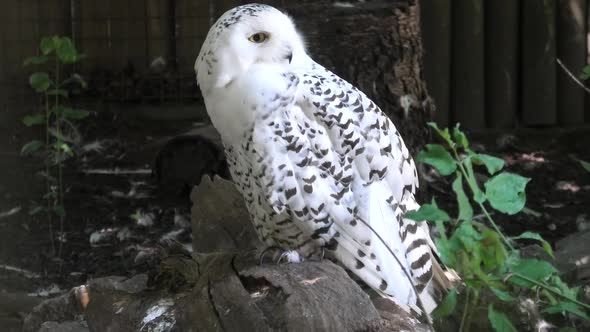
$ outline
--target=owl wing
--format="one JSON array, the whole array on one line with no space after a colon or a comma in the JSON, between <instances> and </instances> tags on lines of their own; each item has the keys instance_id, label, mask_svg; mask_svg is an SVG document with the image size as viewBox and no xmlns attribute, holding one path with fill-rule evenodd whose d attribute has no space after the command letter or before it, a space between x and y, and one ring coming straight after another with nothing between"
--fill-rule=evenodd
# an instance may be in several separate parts
<instances>
[{"instance_id":1,"label":"owl wing","mask_svg":"<svg viewBox=\"0 0 590 332\"><path fill-rule=\"evenodd\" d=\"M299 230L297 234L288 233L302 246L311 241L318 241L325 246L333 256L370 286L383 294L392 296L401 304L415 305L417 296L411 284L424 288L431 278L431 254L428 235L412 221L402 218L406 210L417 207L413 197L418 184L415 166L399 134L391 122L368 97L348 83L316 64L310 69L292 72L266 71L263 77L280 76L283 83L275 83L255 93L256 97L246 104L257 111L249 149L257 156L252 172L275 214L288 213ZM271 225L274 233L281 234L283 225Z\"/></svg>"}]
</instances>

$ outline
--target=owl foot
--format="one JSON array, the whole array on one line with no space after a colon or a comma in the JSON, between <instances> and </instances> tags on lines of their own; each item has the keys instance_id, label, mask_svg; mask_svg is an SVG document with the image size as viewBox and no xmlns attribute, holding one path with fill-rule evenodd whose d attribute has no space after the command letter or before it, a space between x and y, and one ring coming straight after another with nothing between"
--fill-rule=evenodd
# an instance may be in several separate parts
<instances>
[{"instance_id":1,"label":"owl foot","mask_svg":"<svg viewBox=\"0 0 590 332\"><path fill-rule=\"evenodd\" d=\"M301 257L297 251L293 250L291 251L286 251L282 252L277 262L277 264L279 264L284 261L286 262L284 263L299 263L304 261L303 257Z\"/></svg>"},{"instance_id":2,"label":"owl foot","mask_svg":"<svg viewBox=\"0 0 590 332\"><path fill-rule=\"evenodd\" d=\"M282 249L277 246L272 246L265 248L261 253L259 259L259 265L263 265L265 257L272 251L271 260L273 260L272 258L274 257L276 252L281 250Z\"/></svg>"},{"instance_id":3,"label":"owl foot","mask_svg":"<svg viewBox=\"0 0 590 332\"><path fill-rule=\"evenodd\" d=\"M301 257L297 251L293 250L284 250L281 248L276 246L272 246L263 250L261 254L260 253L259 265L262 265L267 255L271 254L271 260L276 262L276 264L287 263L298 263L304 261L303 257Z\"/></svg>"}]
</instances>

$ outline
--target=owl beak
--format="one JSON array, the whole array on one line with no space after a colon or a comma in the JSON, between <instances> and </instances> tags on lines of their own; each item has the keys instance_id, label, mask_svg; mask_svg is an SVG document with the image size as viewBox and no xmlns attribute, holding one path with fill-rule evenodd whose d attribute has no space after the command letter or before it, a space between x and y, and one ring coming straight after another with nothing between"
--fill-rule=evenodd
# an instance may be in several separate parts
<instances>
[{"instance_id":1,"label":"owl beak","mask_svg":"<svg viewBox=\"0 0 590 332\"><path fill-rule=\"evenodd\" d=\"M291 64L293 56L293 53L291 52L289 52L287 56L286 55L286 59L290 62L288 63Z\"/></svg>"}]
</instances>

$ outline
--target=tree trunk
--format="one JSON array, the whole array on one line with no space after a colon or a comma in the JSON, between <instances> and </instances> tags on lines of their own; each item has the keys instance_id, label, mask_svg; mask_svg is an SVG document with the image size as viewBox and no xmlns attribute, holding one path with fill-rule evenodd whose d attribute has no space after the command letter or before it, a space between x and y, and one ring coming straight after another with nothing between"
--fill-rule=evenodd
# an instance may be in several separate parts
<instances>
[{"instance_id":1,"label":"tree trunk","mask_svg":"<svg viewBox=\"0 0 590 332\"><path fill-rule=\"evenodd\" d=\"M296 25L307 41L308 51L315 60L359 88L375 101L392 120L402 135L410 150L414 153L422 147L429 135L425 124L431 117L434 107L428 94L423 74L421 41L418 0L379 0L335 2L331 0L272 0L263 2L272 5L285 11L294 18ZM231 7L251 1L225 0L215 3L214 11L218 16Z\"/></svg>"}]
</instances>

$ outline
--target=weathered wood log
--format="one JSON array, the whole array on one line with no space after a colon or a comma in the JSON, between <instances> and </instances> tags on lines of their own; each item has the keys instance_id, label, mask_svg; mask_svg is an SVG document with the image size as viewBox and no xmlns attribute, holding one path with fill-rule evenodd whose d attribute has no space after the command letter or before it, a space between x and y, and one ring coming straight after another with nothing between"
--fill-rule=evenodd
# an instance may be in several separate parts
<instances>
[{"instance_id":1,"label":"weathered wood log","mask_svg":"<svg viewBox=\"0 0 590 332\"><path fill-rule=\"evenodd\" d=\"M386 325L366 293L350 279L343 269L330 262L315 262L279 265L271 264L260 266L246 256L238 254L218 253L197 256L193 259L186 257L169 257L163 264L182 266L186 284L184 289L172 293L165 289L135 293L110 288L89 286L89 296L91 300L85 313L90 331L381 331ZM413 321L407 319L403 328L413 330Z\"/></svg>"},{"instance_id":2,"label":"weathered wood log","mask_svg":"<svg viewBox=\"0 0 590 332\"><path fill-rule=\"evenodd\" d=\"M206 253L222 251L252 250L263 246L249 222L249 215L240 193L235 189L234 184L217 176L212 179L208 176L204 176L199 186L194 188L191 197L193 204L191 212L192 220L193 250L200 253Z\"/></svg>"},{"instance_id":3,"label":"weathered wood log","mask_svg":"<svg viewBox=\"0 0 590 332\"><path fill-rule=\"evenodd\" d=\"M215 128L209 125L205 125L180 134L172 138L154 143L158 151L154 161L153 170L154 175L161 189L169 193L173 193L188 194L193 186L198 185L203 175L219 175L226 178L230 177L227 168L221 140Z\"/></svg>"},{"instance_id":4,"label":"weathered wood log","mask_svg":"<svg viewBox=\"0 0 590 332\"><path fill-rule=\"evenodd\" d=\"M132 278L112 277L94 279L62 296L42 303L29 315L25 331L36 331L41 325L45 328L81 328L85 332L86 325L76 317L83 314L90 331L330 331L376 331L423 330L423 326L393 303L382 299L373 302L367 293L339 266L327 260L294 264L259 264L257 252L253 248L260 245L249 221L242 198L230 182L217 177L213 180L206 177L193 193L195 230L204 232L195 236L195 245L201 252L192 254L179 245L172 245L167 248L159 269L149 281L146 275L137 275Z\"/></svg>"}]
</instances>

